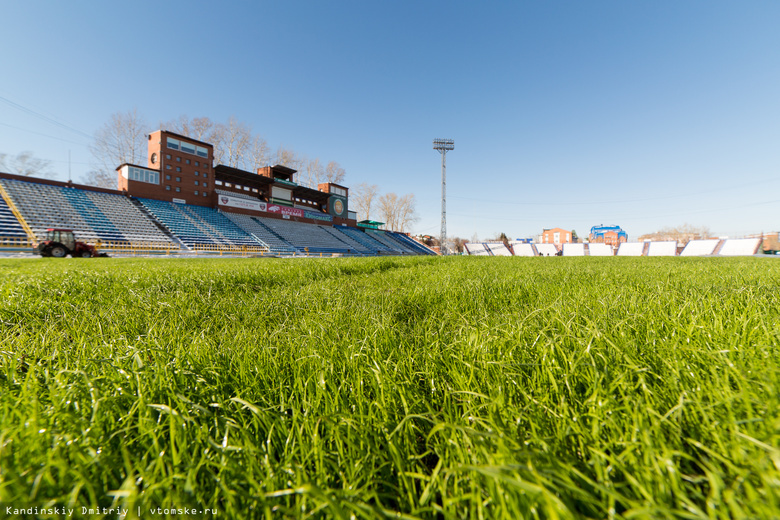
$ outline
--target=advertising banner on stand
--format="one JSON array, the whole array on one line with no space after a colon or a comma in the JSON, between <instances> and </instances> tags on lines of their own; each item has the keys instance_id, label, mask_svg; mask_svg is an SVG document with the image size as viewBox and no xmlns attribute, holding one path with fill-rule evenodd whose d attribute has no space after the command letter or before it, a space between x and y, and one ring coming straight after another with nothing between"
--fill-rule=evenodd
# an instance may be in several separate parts
<instances>
[{"instance_id":1,"label":"advertising banner on stand","mask_svg":"<svg viewBox=\"0 0 780 520\"><path fill-rule=\"evenodd\" d=\"M300 209L281 205L272 204L267 206L267 212L272 213L297 217L304 217L304 211Z\"/></svg>"},{"instance_id":2,"label":"advertising banner on stand","mask_svg":"<svg viewBox=\"0 0 780 520\"><path fill-rule=\"evenodd\" d=\"M315 211L305 211L304 217L309 219L318 220L329 222L333 222L333 217L324 213L319 212Z\"/></svg>"},{"instance_id":3,"label":"advertising banner on stand","mask_svg":"<svg viewBox=\"0 0 780 520\"><path fill-rule=\"evenodd\" d=\"M244 209L265 212L267 207L267 203L257 200L252 200L244 198L230 196L222 194L219 194L218 198L218 202L220 206L239 208Z\"/></svg>"}]
</instances>

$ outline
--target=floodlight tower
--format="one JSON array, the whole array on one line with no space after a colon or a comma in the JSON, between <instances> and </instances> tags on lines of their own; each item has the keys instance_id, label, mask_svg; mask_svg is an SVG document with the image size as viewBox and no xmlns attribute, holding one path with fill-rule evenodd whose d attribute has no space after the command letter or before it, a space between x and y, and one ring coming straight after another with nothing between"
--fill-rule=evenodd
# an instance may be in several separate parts
<instances>
[{"instance_id":1,"label":"floodlight tower","mask_svg":"<svg viewBox=\"0 0 780 520\"><path fill-rule=\"evenodd\" d=\"M454 140L450 139L434 139L433 144L433 148L441 153L442 157L442 209L441 224L440 247L440 251L442 255L447 255L446 236L446 155L447 151L454 150Z\"/></svg>"}]
</instances>

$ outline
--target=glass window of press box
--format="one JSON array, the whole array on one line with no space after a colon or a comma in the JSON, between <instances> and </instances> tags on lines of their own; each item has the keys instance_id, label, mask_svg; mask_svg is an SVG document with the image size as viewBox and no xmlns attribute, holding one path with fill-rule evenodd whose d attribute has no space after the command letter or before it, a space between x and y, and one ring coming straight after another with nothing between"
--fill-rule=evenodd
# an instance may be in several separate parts
<instances>
[{"instance_id":1,"label":"glass window of press box","mask_svg":"<svg viewBox=\"0 0 780 520\"><path fill-rule=\"evenodd\" d=\"M176 139L168 137L167 140L167 147L174 150L178 150L195 155L206 158L208 157L208 152L207 148L199 146Z\"/></svg>"},{"instance_id":2,"label":"glass window of press box","mask_svg":"<svg viewBox=\"0 0 780 520\"><path fill-rule=\"evenodd\" d=\"M159 184L160 174L158 171L151 170L130 166L126 166L123 172L123 177L129 180L154 184Z\"/></svg>"}]
</instances>

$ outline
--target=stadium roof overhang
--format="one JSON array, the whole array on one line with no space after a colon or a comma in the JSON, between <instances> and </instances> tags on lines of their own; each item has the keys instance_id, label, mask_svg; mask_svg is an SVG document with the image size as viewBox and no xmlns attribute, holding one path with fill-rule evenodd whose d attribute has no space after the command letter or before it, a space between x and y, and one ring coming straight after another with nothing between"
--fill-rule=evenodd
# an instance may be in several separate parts
<instances>
[{"instance_id":1,"label":"stadium roof overhang","mask_svg":"<svg viewBox=\"0 0 780 520\"><path fill-rule=\"evenodd\" d=\"M375 221L371 220L364 220L359 222L358 221L358 226L367 228L372 229L377 229L381 226L385 224L384 222Z\"/></svg>"},{"instance_id":2,"label":"stadium roof overhang","mask_svg":"<svg viewBox=\"0 0 780 520\"><path fill-rule=\"evenodd\" d=\"M273 179L258 175L254 173L223 165L218 165L214 168L216 179L224 182L235 183L257 188L262 188L274 183Z\"/></svg>"},{"instance_id":3,"label":"stadium roof overhang","mask_svg":"<svg viewBox=\"0 0 780 520\"><path fill-rule=\"evenodd\" d=\"M279 177L289 181L292 177L297 171L297 170L281 165L275 165L270 167L273 177Z\"/></svg>"},{"instance_id":4,"label":"stadium roof overhang","mask_svg":"<svg viewBox=\"0 0 780 520\"><path fill-rule=\"evenodd\" d=\"M293 195L294 197L312 201L321 204L326 203L330 194L323 192L306 187L299 186L293 189Z\"/></svg>"}]
</instances>

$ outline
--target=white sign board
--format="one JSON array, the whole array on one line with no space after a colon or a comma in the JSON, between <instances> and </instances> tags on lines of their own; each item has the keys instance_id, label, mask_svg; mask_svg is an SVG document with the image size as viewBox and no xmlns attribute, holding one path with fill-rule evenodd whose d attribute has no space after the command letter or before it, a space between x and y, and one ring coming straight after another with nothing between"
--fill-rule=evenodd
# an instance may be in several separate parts
<instances>
[{"instance_id":1,"label":"white sign board","mask_svg":"<svg viewBox=\"0 0 780 520\"><path fill-rule=\"evenodd\" d=\"M267 209L267 203L257 200L252 200L244 198L230 196L222 194L218 194L218 204L221 206L231 207L244 209L265 212Z\"/></svg>"}]
</instances>

